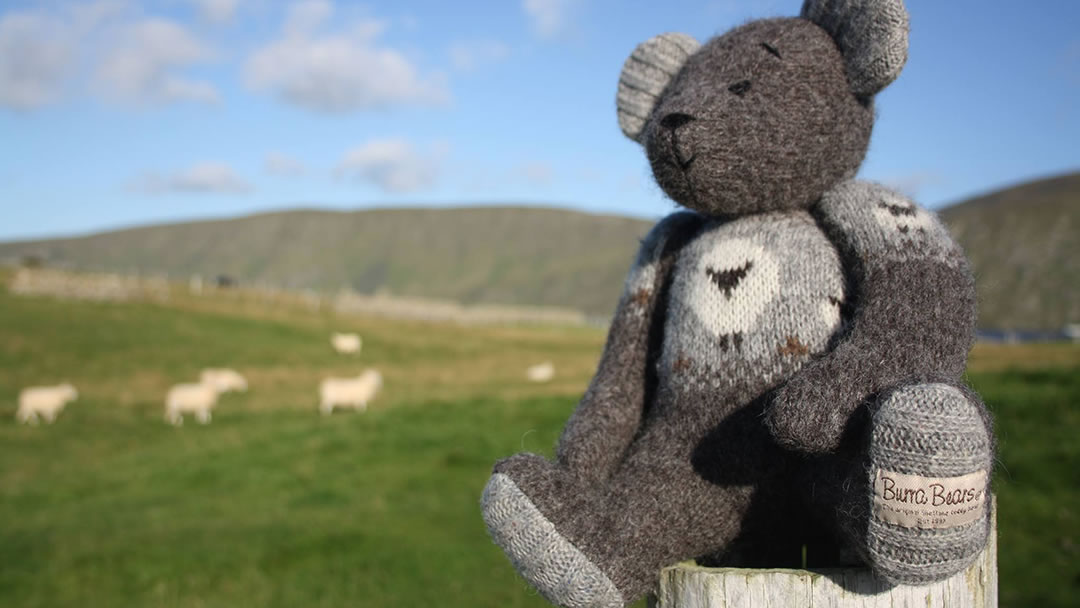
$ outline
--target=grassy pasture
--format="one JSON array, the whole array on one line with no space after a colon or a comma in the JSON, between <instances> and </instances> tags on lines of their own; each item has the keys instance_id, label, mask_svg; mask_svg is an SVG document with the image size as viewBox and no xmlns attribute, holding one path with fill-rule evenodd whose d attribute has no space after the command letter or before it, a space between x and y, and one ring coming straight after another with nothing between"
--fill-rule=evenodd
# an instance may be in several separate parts
<instances>
[{"instance_id":1,"label":"grassy pasture","mask_svg":"<svg viewBox=\"0 0 1080 608\"><path fill-rule=\"evenodd\" d=\"M570 327L470 327L342 317L227 298L172 297L167 303L93 303L14 297L0 294L0 606L546 606L519 578L485 534L476 503L493 461L520 449L548 453L593 370L604 336L601 330ZM1079 496L1080 348L1065 346L981 347L973 354L969 378L998 415L1002 606L1068 606L1080 591L1077 503ZM223 397L210 426L170 427L162 421L164 392L175 382L193 380L200 367L230 365L248 376L251 392ZM328 418L317 416L315 388L322 375L356 374L367 365L380 368L387 388L364 415L340 413ZM80 387L80 397L53 426L23 427L13 423L18 388L66 379ZM333 354L327 339L333 330L354 330L364 336L363 353L354 359ZM559 372L553 383L537 386L524 381L525 366L551 359Z\"/></svg>"}]
</instances>

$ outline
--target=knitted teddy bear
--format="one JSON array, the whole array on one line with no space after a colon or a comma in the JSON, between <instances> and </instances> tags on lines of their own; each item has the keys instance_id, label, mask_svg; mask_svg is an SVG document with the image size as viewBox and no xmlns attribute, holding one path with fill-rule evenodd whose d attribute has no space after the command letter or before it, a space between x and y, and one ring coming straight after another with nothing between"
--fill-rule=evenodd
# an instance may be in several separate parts
<instances>
[{"instance_id":1,"label":"knitted teddy bear","mask_svg":"<svg viewBox=\"0 0 1080 608\"><path fill-rule=\"evenodd\" d=\"M989 530L989 481L994 445L986 406L960 381L974 336L973 278L961 251L934 216L894 191L852 179L865 156L874 119L873 96L898 76L907 53L907 14L900 0L806 0L799 17L751 21L701 45L686 34L663 34L638 45L623 67L616 101L622 131L644 147L656 181L674 201L687 208L660 221L645 238L628 276L595 377L559 438L554 462L533 454L518 454L497 463L481 499L487 530L524 578L553 603L568 607L622 607L654 588L659 568L693 557L712 565L755 567L798 566L806 546L810 566L864 563L887 582L917 584L940 580L962 570L983 549Z\"/></svg>"}]
</instances>

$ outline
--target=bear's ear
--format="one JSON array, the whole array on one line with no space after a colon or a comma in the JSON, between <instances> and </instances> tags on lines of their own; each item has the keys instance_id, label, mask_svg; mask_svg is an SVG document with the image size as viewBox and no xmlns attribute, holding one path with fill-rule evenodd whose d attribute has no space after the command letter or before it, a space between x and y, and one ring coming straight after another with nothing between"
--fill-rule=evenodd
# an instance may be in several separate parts
<instances>
[{"instance_id":1,"label":"bear's ear","mask_svg":"<svg viewBox=\"0 0 1080 608\"><path fill-rule=\"evenodd\" d=\"M835 41L844 57L848 79L854 93L861 97L869 97L880 91L899 75L907 58L909 22L907 12L901 0L806 0L801 11L801 16L823 28Z\"/></svg>"},{"instance_id":2,"label":"bear's ear","mask_svg":"<svg viewBox=\"0 0 1080 608\"><path fill-rule=\"evenodd\" d=\"M680 33L666 33L654 37L638 45L624 64L621 72L616 100L619 126L625 135L638 142L650 114L665 88L680 70L687 59L700 47L700 43L689 35Z\"/></svg>"}]
</instances>

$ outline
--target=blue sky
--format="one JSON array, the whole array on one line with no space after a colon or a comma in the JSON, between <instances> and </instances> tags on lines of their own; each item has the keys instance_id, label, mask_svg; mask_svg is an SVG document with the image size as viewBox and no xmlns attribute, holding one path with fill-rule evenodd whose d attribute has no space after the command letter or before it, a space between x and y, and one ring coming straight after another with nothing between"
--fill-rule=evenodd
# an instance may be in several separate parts
<instances>
[{"instance_id":1,"label":"blue sky","mask_svg":"<svg viewBox=\"0 0 1080 608\"><path fill-rule=\"evenodd\" d=\"M613 100L621 64L637 43L664 31L682 31L704 40L754 16L797 15L802 0L719 0L650 2L603 0L410 1L126 0L0 0L0 240L84 233L110 228L184 219L227 216L300 206L344 209L409 205L552 204L590 211L658 218L674 208L652 182L643 153L617 127ZM878 97L875 136L860 176L893 185L933 208L996 187L1080 168L1080 3L908 0L912 26L910 59L901 77Z\"/></svg>"}]
</instances>

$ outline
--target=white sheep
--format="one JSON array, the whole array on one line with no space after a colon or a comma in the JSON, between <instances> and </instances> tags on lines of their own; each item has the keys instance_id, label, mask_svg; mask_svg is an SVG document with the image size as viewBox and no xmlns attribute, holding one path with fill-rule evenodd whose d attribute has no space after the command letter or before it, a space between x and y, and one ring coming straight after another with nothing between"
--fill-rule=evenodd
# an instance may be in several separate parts
<instances>
[{"instance_id":1,"label":"white sheep","mask_svg":"<svg viewBox=\"0 0 1080 608\"><path fill-rule=\"evenodd\" d=\"M21 423L37 425L39 421L39 415L49 423L53 422L67 403L76 399L78 394L75 388L69 383L65 383L59 385L49 386L28 387L21 391L19 397L19 403L16 414L16 420Z\"/></svg>"},{"instance_id":2,"label":"white sheep","mask_svg":"<svg viewBox=\"0 0 1080 608\"><path fill-rule=\"evenodd\" d=\"M333 333L331 337L331 343L335 351L341 354L355 354L360 352L362 345L362 341L359 335L352 333Z\"/></svg>"},{"instance_id":3,"label":"white sheep","mask_svg":"<svg viewBox=\"0 0 1080 608\"><path fill-rule=\"evenodd\" d=\"M320 402L319 409L322 414L327 415L331 414L335 407L351 407L357 411L365 411L369 401L373 399L382 386L383 382L381 374L377 370L369 369L356 378L327 378L322 381L319 390Z\"/></svg>"},{"instance_id":4,"label":"white sheep","mask_svg":"<svg viewBox=\"0 0 1080 608\"><path fill-rule=\"evenodd\" d=\"M548 361L529 367L526 371L527 379L533 382L546 382L551 380L554 376L555 369L553 363L549 361Z\"/></svg>"},{"instance_id":5,"label":"white sheep","mask_svg":"<svg viewBox=\"0 0 1080 608\"><path fill-rule=\"evenodd\" d=\"M175 426L183 425L183 414L192 413L200 424L208 424L211 419L211 410L216 404L219 392L214 385L201 383L185 383L174 385L168 392L165 405L165 420Z\"/></svg>"},{"instance_id":6,"label":"white sheep","mask_svg":"<svg viewBox=\"0 0 1080 608\"><path fill-rule=\"evenodd\" d=\"M225 393L231 391L245 391L249 388L246 379L240 374L234 370L226 368L208 368L202 370L200 376L200 383L213 385L217 390L218 393Z\"/></svg>"}]
</instances>

